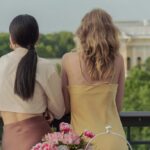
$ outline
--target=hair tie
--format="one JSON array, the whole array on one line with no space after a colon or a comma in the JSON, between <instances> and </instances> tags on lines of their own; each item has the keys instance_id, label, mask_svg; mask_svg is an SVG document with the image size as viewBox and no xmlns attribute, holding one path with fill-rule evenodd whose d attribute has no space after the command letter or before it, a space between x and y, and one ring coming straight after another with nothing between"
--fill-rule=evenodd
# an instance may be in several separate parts
<instances>
[{"instance_id":1,"label":"hair tie","mask_svg":"<svg viewBox=\"0 0 150 150\"><path fill-rule=\"evenodd\" d=\"M34 45L28 45L27 48L29 50L34 50L35 49Z\"/></svg>"}]
</instances>

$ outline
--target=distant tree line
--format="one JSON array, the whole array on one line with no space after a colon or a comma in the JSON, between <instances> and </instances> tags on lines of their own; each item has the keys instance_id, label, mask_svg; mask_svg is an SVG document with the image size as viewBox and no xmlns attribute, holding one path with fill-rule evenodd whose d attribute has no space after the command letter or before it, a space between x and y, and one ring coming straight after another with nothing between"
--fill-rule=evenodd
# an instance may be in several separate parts
<instances>
[{"instance_id":1,"label":"distant tree line","mask_svg":"<svg viewBox=\"0 0 150 150\"><path fill-rule=\"evenodd\" d=\"M39 56L47 58L61 58L63 54L71 50L75 45L73 39L73 33L69 32L58 32L60 33L46 34L40 34L39 40L36 46L36 49ZM11 51L10 47L9 46L9 34L7 33L0 33L0 56L1 56Z\"/></svg>"}]
</instances>

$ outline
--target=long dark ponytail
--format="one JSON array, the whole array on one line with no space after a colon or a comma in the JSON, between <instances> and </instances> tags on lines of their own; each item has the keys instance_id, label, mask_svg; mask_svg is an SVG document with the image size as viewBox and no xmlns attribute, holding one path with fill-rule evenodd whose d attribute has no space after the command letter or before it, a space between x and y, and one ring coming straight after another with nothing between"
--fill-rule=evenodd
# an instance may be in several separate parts
<instances>
[{"instance_id":1,"label":"long dark ponytail","mask_svg":"<svg viewBox=\"0 0 150 150\"><path fill-rule=\"evenodd\" d=\"M9 28L10 34L13 42L24 48L26 48L28 49L27 53L23 56L18 65L15 82L14 88L14 92L24 100L27 100L33 96L34 92L36 77L37 58L37 54L35 50L35 43L37 42L39 35L39 28L35 18L29 15L20 15L16 17L12 20L12 21Z\"/></svg>"}]
</instances>

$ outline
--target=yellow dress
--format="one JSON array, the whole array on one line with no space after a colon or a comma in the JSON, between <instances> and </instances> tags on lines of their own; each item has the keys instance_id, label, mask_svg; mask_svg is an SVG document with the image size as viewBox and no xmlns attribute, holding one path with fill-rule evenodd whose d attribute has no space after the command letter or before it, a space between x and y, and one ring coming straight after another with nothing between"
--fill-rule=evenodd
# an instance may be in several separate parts
<instances>
[{"instance_id":1,"label":"yellow dress","mask_svg":"<svg viewBox=\"0 0 150 150\"><path fill-rule=\"evenodd\" d=\"M105 84L95 85L76 85L70 86L68 87L70 95L71 107L71 123L73 127L73 128L79 135L86 129L91 131L95 133L96 134L105 131L105 127L109 125L112 127L112 131L124 137L125 137L124 131L120 120L119 114L118 114L115 100L118 86L117 84L107 84L103 83ZM117 136L110 134L105 134L101 136L100 136L95 139L93 143L94 147L94 150L128 150L128 148L126 142L118 136Z\"/></svg>"}]
</instances>

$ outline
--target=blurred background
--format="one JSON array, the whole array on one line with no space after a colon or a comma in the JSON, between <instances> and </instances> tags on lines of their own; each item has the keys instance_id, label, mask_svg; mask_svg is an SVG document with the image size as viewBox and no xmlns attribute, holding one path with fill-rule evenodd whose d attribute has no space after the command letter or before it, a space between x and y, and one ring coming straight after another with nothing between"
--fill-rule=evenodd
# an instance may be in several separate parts
<instances>
[{"instance_id":1,"label":"blurred background","mask_svg":"<svg viewBox=\"0 0 150 150\"><path fill-rule=\"evenodd\" d=\"M123 56L125 64L126 79L124 103L123 108L123 112L131 112L135 111L141 112L146 111L148 115L150 111L150 8L150 0L0 0L0 56L1 56L11 51L9 47L9 35L8 31L9 25L12 19L16 16L20 14L29 14L34 16L37 20L39 24L40 30L40 36L39 41L36 48L39 56L47 58L51 60L56 66L60 73L61 68L60 65L63 54L72 50L75 46L73 39L74 33L78 27L83 16L89 11L95 8L101 8L107 11L112 17L116 25L121 31L120 40L121 43L120 48L120 52ZM131 139L136 141L140 141L145 140L147 144L134 144L133 146L135 150L150 150L150 126L144 127L142 125L138 127L131 128L132 133L130 133ZM2 134L2 122L0 127L0 131Z\"/></svg>"}]
</instances>

